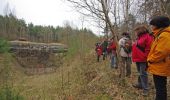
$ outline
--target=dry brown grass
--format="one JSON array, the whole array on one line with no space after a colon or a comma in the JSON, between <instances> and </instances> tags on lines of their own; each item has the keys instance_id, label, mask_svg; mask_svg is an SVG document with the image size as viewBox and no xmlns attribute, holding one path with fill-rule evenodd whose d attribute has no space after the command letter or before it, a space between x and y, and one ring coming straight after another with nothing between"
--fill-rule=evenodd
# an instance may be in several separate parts
<instances>
[{"instance_id":1,"label":"dry brown grass","mask_svg":"<svg viewBox=\"0 0 170 100\"><path fill-rule=\"evenodd\" d=\"M40 75L28 76L23 73L22 74L22 70L17 63L16 63L14 59L11 63L12 71L12 78L11 82L13 83L13 88L17 90L20 94L24 96L26 100L153 100L154 96L154 88L151 75L149 77L150 87L150 91L149 96L145 97L141 96L142 91L140 90L135 89L132 87L132 83L135 83L137 78L137 74L136 69L133 64L132 69L132 77L130 78L126 78L124 82L125 84L126 85L122 85L122 80L118 77L119 71L115 69L111 69L107 60L98 63L97 64L95 56L93 51L91 53L82 57L78 56L73 59L67 61L54 73ZM169 90L167 94L170 94Z\"/></svg>"}]
</instances>

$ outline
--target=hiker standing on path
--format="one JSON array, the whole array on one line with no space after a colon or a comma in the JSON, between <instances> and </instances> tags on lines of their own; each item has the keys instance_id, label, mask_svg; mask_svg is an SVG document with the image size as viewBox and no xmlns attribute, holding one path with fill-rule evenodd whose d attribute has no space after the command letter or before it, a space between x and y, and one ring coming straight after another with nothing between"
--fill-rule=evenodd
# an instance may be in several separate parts
<instances>
[{"instance_id":1,"label":"hiker standing on path","mask_svg":"<svg viewBox=\"0 0 170 100\"><path fill-rule=\"evenodd\" d=\"M139 74L138 79L138 83L133 85L133 87L140 89L143 89L143 94L144 96L148 95L148 75L146 70L147 68L147 57L150 50L151 44L153 40L153 36L148 33L149 32L145 26L140 26L134 29L135 33L135 34L137 37L136 41L135 42L132 47L132 61L137 63L136 64L137 70Z\"/></svg>"},{"instance_id":2,"label":"hiker standing on path","mask_svg":"<svg viewBox=\"0 0 170 100\"><path fill-rule=\"evenodd\" d=\"M102 48L101 43L96 43L96 48L95 49L97 56L97 61L98 63L102 54Z\"/></svg>"},{"instance_id":3,"label":"hiker standing on path","mask_svg":"<svg viewBox=\"0 0 170 100\"><path fill-rule=\"evenodd\" d=\"M108 40L108 41L107 54L108 58L111 58L112 52L110 46L112 43L111 44L111 39Z\"/></svg>"},{"instance_id":4,"label":"hiker standing on path","mask_svg":"<svg viewBox=\"0 0 170 100\"><path fill-rule=\"evenodd\" d=\"M116 44L114 42L114 38L111 38L110 41L110 45L109 43L108 49L110 50L111 54L110 58L111 60L111 68L116 68L117 70L116 57Z\"/></svg>"},{"instance_id":5,"label":"hiker standing on path","mask_svg":"<svg viewBox=\"0 0 170 100\"><path fill-rule=\"evenodd\" d=\"M131 43L132 43L129 33L125 32L122 33L122 37L119 41L120 50L119 54L120 53L122 65L120 67L120 76L121 78L123 73L123 77L124 77L126 73L126 77L130 77L131 73Z\"/></svg>"},{"instance_id":6,"label":"hiker standing on path","mask_svg":"<svg viewBox=\"0 0 170 100\"><path fill-rule=\"evenodd\" d=\"M102 43L103 56L103 60L105 60L107 56L107 51L108 41L107 37L104 37L104 41Z\"/></svg>"},{"instance_id":7,"label":"hiker standing on path","mask_svg":"<svg viewBox=\"0 0 170 100\"><path fill-rule=\"evenodd\" d=\"M162 16L155 16L150 22L151 28L155 38L152 44L151 49L150 51L147 59L148 63L148 72L152 74L153 74L153 78L156 90L156 99L154 100L168 100L167 97L167 77L170 76L170 25L170 19L168 17Z\"/></svg>"}]
</instances>

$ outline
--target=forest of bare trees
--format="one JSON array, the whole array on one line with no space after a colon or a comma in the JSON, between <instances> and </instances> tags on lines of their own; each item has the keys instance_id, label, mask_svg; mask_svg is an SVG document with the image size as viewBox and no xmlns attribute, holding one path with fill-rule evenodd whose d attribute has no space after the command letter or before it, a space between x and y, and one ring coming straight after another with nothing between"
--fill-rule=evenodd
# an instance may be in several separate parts
<instances>
[{"instance_id":1,"label":"forest of bare trees","mask_svg":"<svg viewBox=\"0 0 170 100\"><path fill-rule=\"evenodd\" d=\"M141 23L147 24L150 18L157 15L162 15L169 16L170 14L170 1L168 0L77 0L66 0L71 3L72 3L73 7L75 7L77 11L84 15L84 16L92 18L94 22L98 23L98 26L104 30L105 32L106 37L107 35L109 30L111 31L112 35L116 35L117 37L118 33L120 33L124 31L127 31L132 32L132 31L136 24L143 24ZM99 22L100 20L100 24Z\"/></svg>"},{"instance_id":2,"label":"forest of bare trees","mask_svg":"<svg viewBox=\"0 0 170 100\"><path fill-rule=\"evenodd\" d=\"M168 0L78 0L80 1L74 0L66 0L69 2L74 6L77 11L85 16L86 16L93 19L94 22L98 23L98 25L104 32L106 37L111 38L112 36L115 37L114 39L118 47L118 40L122 32L129 32L132 38L133 41L135 38L133 34L133 31L136 25L145 24L143 25L147 26L150 19L154 16L158 15L162 15L169 16L170 14L170 1ZM119 65L121 64L120 61L120 57L118 56L118 60ZM118 52L116 54L119 55ZM116 50L119 51L119 47L118 50ZM111 34L108 33L110 32Z\"/></svg>"}]
</instances>

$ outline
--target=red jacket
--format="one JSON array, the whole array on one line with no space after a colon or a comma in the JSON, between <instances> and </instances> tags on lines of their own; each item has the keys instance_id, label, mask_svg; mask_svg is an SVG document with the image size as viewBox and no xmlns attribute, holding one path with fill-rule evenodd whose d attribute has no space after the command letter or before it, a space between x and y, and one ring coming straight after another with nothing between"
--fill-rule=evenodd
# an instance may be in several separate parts
<instances>
[{"instance_id":1,"label":"red jacket","mask_svg":"<svg viewBox=\"0 0 170 100\"><path fill-rule=\"evenodd\" d=\"M101 47L100 45L96 46L96 50L95 48L97 55L102 55L102 46Z\"/></svg>"},{"instance_id":2,"label":"red jacket","mask_svg":"<svg viewBox=\"0 0 170 100\"><path fill-rule=\"evenodd\" d=\"M132 48L132 61L135 62L146 62L147 61L147 57L149 53L151 46L152 40L153 42L153 37L151 36L147 33L140 35L133 45Z\"/></svg>"},{"instance_id":3,"label":"red jacket","mask_svg":"<svg viewBox=\"0 0 170 100\"><path fill-rule=\"evenodd\" d=\"M116 44L113 42L112 41L108 47L108 50L111 51L112 54L116 54Z\"/></svg>"}]
</instances>

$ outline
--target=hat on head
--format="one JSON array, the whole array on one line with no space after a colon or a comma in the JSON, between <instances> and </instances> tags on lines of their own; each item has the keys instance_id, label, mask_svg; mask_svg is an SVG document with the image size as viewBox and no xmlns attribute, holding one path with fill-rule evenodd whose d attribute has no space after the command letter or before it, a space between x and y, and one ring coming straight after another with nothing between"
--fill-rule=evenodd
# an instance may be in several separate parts
<instances>
[{"instance_id":1,"label":"hat on head","mask_svg":"<svg viewBox=\"0 0 170 100\"><path fill-rule=\"evenodd\" d=\"M168 17L162 16L155 16L157 17L153 17L149 24L157 27L158 28L164 28L169 26L170 24L170 19Z\"/></svg>"},{"instance_id":2,"label":"hat on head","mask_svg":"<svg viewBox=\"0 0 170 100\"><path fill-rule=\"evenodd\" d=\"M124 33L123 31L122 36L129 36L129 33L125 32Z\"/></svg>"}]
</instances>

